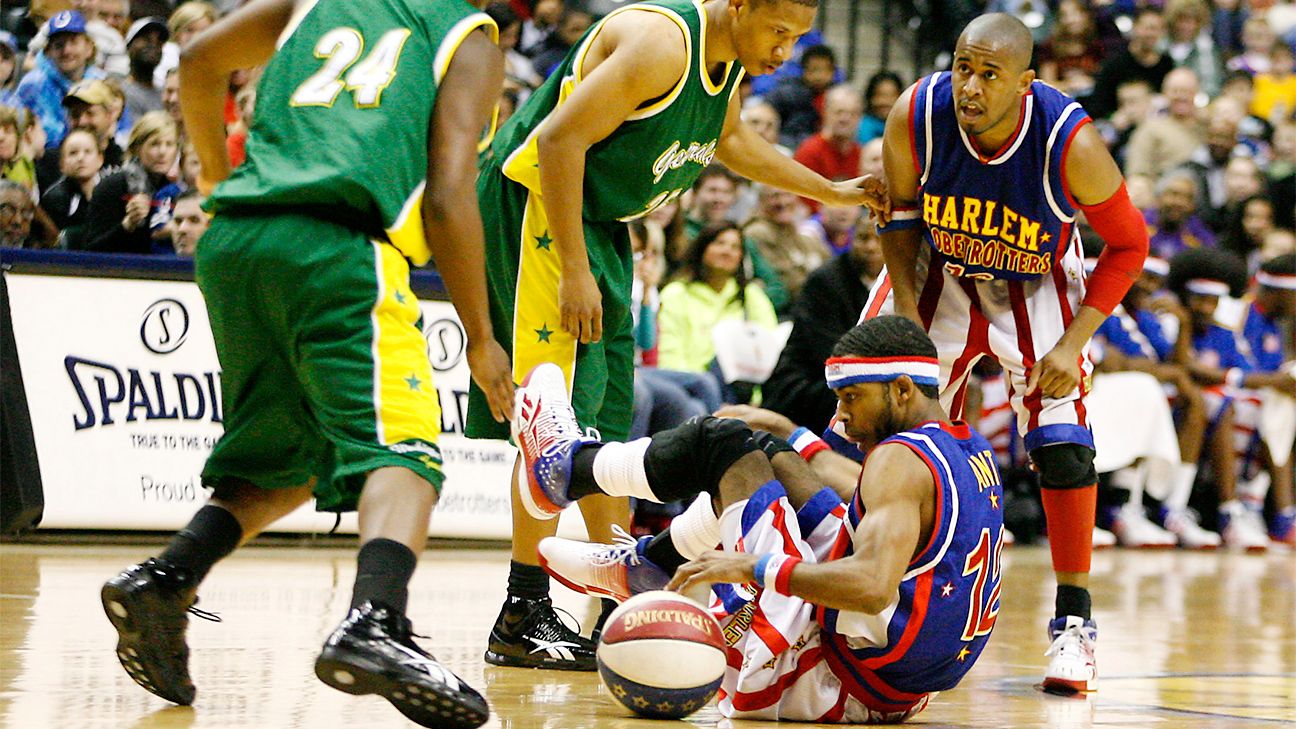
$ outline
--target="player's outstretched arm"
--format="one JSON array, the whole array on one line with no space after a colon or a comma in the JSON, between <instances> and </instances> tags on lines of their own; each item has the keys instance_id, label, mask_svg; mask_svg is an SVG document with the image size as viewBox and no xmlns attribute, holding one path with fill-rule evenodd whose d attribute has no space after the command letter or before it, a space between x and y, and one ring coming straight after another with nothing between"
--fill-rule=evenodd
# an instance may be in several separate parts
<instances>
[{"instance_id":1,"label":"player's outstretched arm","mask_svg":"<svg viewBox=\"0 0 1296 729\"><path fill-rule=\"evenodd\" d=\"M874 177L868 176L837 182L830 181L779 151L741 119L741 109L737 92L730 101L716 156L719 161L734 172L753 181L817 200L831 206L867 206L874 215L885 219L890 210L890 203L885 194L885 185Z\"/></svg>"},{"instance_id":2,"label":"player's outstretched arm","mask_svg":"<svg viewBox=\"0 0 1296 729\"><path fill-rule=\"evenodd\" d=\"M884 166L888 191L892 207L892 218L889 224L880 228L880 239L888 276L892 287L895 313L922 324L917 310L918 286L916 269L918 257L923 241L918 199L919 171L915 168L911 135L910 100L916 88L911 86L898 99L888 116L884 131Z\"/></svg>"},{"instance_id":3,"label":"player's outstretched arm","mask_svg":"<svg viewBox=\"0 0 1296 729\"><path fill-rule=\"evenodd\" d=\"M199 34L182 50L179 67L179 94L186 133L193 143L202 167L198 185L206 195L211 186L225 179L230 173L224 121L224 109L229 77L232 71L264 65L274 53L278 37L289 22L294 6L294 0L253 0Z\"/></svg>"},{"instance_id":4,"label":"player's outstretched arm","mask_svg":"<svg viewBox=\"0 0 1296 729\"><path fill-rule=\"evenodd\" d=\"M1049 397L1064 397L1080 384L1080 353L1101 324L1125 295L1141 270L1148 251L1148 235L1142 216L1130 201L1120 171L1101 138L1091 124L1084 124L1076 133L1063 164L1063 171L1069 191L1092 226L1106 244L1093 273L1089 278L1086 295L1079 311L1053 349L1032 366L1028 380L1027 393L1038 391Z\"/></svg>"},{"instance_id":5,"label":"player's outstretched arm","mask_svg":"<svg viewBox=\"0 0 1296 729\"><path fill-rule=\"evenodd\" d=\"M552 239L560 258L559 302L562 328L583 343L596 342L602 337L601 295L590 269L584 236L582 216L586 154L593 145L609 136L642 104L670 92L688 67L687 51L683 33L673 21L655 12L627 12L607 20L599 31L583 61L585 75L566 100L544 124L537 138L540 183Z\"/></svg>"},{"instance_id":6,"label":"player's outstretched arm","mask_svg":"<svg viewBox=\"0 0 1296 729\"><path fill-rule=\"evenodd\" d=\"M925 528L934 520L935 484L930 470L913 451L903 445L888 444L875 447L864 467L859 488L867 511L857 530L856 553L843 559L820 563L801 563L776 554L773 558L782 560L776 577L773 585L767 577L764 586L830 608L877 615L894 601L906 568L917 551ZM749 582L764 555L712 551L678 569L668 588L686 592L700 584Z\"/></svg>"},{"instance_id":7,"label":"player's outstretched arm","mask_svg":"<svg viewBox=\"0 0 1296 729\"><path fill-rule=\"evenodd\" d=\"M506 423L512 412L513 385L509 358L495 339L489 313L484 258L484 233L476 195L477 143L494 111L504 76L503 55L485 32L475 31L466 38L456 52L440 84L429 131L428 168L422 211L427 242L468 337L467 354L471 374L486 396L495 420Z\"/></svg>"}]
</instances>

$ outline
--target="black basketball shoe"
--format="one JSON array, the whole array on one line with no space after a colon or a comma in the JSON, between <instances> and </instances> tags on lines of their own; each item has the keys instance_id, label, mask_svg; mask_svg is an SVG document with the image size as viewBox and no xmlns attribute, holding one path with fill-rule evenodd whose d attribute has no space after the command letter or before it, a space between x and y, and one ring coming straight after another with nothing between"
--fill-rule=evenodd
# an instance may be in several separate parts
<instances>
[{"instance_id":1,"label":"black basketball shoe","mask_svg":"<svg viewBox=\"0 0 1296 729\"><path fill-rule=\"evenodd\" d=\"M338 690L355 695L376 694L386 699L405 716L421 726L469 729L483 725L489 717L489 709L483 697L412 641L412 625L406 617L381 604L370 601L353 610L327 640L315 664L315 673L322 682Z\"/></svg>"},{"instance_id":2,"label":"black basketball shoe","mask_svg":"<svg viewBox=\"0 0 1296 729\"><path fill-rule=\"evenodd\" d=\"M188 671L189 652L185 638L190 610L207 619L219 621L216 616L196 609L196 586L189 572L157 558L151 558L142 563L131 566L104 584L100 593L104 610L119 636L116 652L121 664L136 683L158 696L179 705L191 705L196 692Z\"/></svg>"},{"instance_id":3,"label":"black basketball shoe","mask_svg":"<svg viewBox=\"0 0 1296 729\"><path fill-rule=\"evenodd\" d=\"M484 658L487 663L500 666L539 668L559 670L596 671L594 643L566 625L559 617L549 598L539 599L528 599L509 596L491 632L488 647Z\"/></svg>"}]
</instances>

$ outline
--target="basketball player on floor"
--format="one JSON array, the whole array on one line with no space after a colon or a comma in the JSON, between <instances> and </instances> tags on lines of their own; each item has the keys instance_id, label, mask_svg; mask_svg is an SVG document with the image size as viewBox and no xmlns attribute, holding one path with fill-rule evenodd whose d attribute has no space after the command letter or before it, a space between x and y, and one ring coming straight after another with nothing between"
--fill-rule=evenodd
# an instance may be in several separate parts
<instances>
[{"instance_id":1,"label":"basketball player on floor","mask_svg":"<svg viewBox=\"0 0 1296 729\"><path fill-rule=\"evenodd\" d=\"M786 157L741 121L737 89L743 73L769 74L788 58L797 39L811 28L818 0L653 0L617 9L589 30L550 78L513 114L483 159L478 189L487 236L491 315L501 343L514 359L515 382L541 361L558 363L568 384L579 425L611 442L628 438L633 402L633 340L629 307L632 279L631 250L625 223L681 196L713 159L754 180L834 205L884 205L883 185L873 177L833 183ZM507 599L492 630L485 659L495 665L594 670L593 643L562 624L549 602L549 578L537 564L536 547L556 526L529 518L515 501L513 508L513 546ZM610 540L610 525L628 526L628 500L595 498L581 504L592 538ZM507 439L508 429L495 422L479 389L471 389L466 434L478 438Z\"/></svg>"},{"instance_id":2,"label":"basketball player on floor","mask_svg":"<svg viewBox=\"0 0 1296 729\"><path fill-rule=\"evenodd\" d=\"M597 492L666 502L702 494L663 534L604 546L550 537L541 543L541 556L556 577L577 589L628 595L668 585L688 593L696 586L713 585L729 657L718 700L722 715L733 718L853 723L902 721L924 709L932 693L954 687L982 653L999 610L1000 551L1003 545L1002 488L990 443L964 423L949 422L938 400L936 349L918 325L901 316L867 320L842 336L826 365L826 380L838 397L837 415L849 438L868 454L862 469L811 437L798 452L786 442L735 419L704 417L632 443L601 443L583 437L567 403L561 374L551 364L538 367L519 391L515 424L531 483L522 486L522 501L538 516L551 516L573 501ZM816 455L855 466L853 471L807 465Z\"/></svg>"},{"instance_id":3,"label":"basketball player on floor","mask_svg":"<svg viewBox=\"0 0 1296 729\"><path fill-rule=\"evenodd\" d=\"M380 694L411 720L428 727L476 727L489 717L484 699L413 642L406 593L444 477L438 445L440 415L416 299L409 287L409 263L422 264L434 256L468 336L468 361L497 418L506 419L513 398L509 364L487 318L482 233L474 187L477 143L489 121L504 71L493 21L462 0L305 0L254 0L190 42L179 67L184 121L202 162L202 187L224 180L209 198L215 215L196 252L196 279L203 293L222 370L225 431L204 466L202 479L215 493L161 553L109 580L101 590L105 609L119 635L118 657L135 682L164 699L186 706L194 701L185 632L198 587L215 562L314 496L317 510L358 511L361 547L349 614L325 644L314 669L323 682L351 694ZM261 79L246 163L230 174L222 112L230 72L269 63Z\"/></svg>"},{"instance_id":4,"label":"basketball player on floor","mask_svg":"<svg viewBox=\"0 0 1296 729\"><path fill-rule=\"evenodd\" d=\"M888 275L873 289L864 317L890 310L921 323L935 343L941 365L941 401L955 418L962 415L969 372L980 357L991 357L1004 367L1019 430L1040 477L1051 553L1058 584L1044 687L1048 691L1070 692L1096 689L1094 654L1095 627L1088 588L1096 494L1093 440L1085 418L1084 397L1092 376L1087 343L1139 275L1148 247L1146 224L1126 192L1121 173L1079 103L1033 78L1031 36L1024 23L1006 14L988 14L971 21L958 40L951 70L923 78L902 95L889 117L884 136L886 173L894 217L881 230ZM1087 282L1075 217L1079 210L1107 244Z\"/></svg>"}]
</instances>

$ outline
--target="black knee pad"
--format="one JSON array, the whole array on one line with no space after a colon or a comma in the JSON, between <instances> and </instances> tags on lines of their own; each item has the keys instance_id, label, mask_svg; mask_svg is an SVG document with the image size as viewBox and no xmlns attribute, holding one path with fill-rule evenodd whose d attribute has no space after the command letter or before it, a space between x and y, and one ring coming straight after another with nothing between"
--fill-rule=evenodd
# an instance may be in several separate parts
<instances>
[{"instance_id":1,"label":"black knee pad","mask_svg":"<svg viewBox=\"0 0 1296 729\"><path fill-rule=\"evenodd\" d=\"M795 449L785 440L765 431L757 430L753 432L753 438L758 448L771 460L780 453L786 452L796 454Z\"/></svg>"},{"instance_id":2,"label":"black knee pad","mask_svg":"<svg viewBox=\"0 0 1296 729\"><path fill-rule=\"evenodd\" d=\"M645 455L645 469L652 492L664 501L673 501L704 492L717 496L719 483L724 474L737 460L760 449L749 427L741 420L708 416L697 416L674 428L654 435Z\"/></svg>"},{"instance_id":3,"label":"black knee pad","mask_svg":"<svg viewBox=\"0 0 1296 729\"><path fill-rule=\"evenodd\" d=\"M1042 488L1069 489L1088 487L1096 483L1097 475L1094 465L1095 452L1093 448L1073 443L1060 443L1037 448L1029 453L1039 472Z\"/></svg>"}]
</instances>

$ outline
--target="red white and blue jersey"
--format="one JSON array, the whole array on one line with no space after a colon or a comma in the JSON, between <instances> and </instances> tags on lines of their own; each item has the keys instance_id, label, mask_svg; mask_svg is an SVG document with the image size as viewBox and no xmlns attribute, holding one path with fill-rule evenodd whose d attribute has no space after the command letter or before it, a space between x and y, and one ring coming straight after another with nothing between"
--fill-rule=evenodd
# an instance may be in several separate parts
<instances>
[{"instance_id":1,"label":"red white and blue jersey","mask_svg":"<svg viewBox=\"0 0 1296 729\"><path fill-rule=\"evenodd\" d=\"M957 277L1027 281L1050 273L1058 257L1079 240L1075 224L1076 201L1071 197L1063 173L1063 161L1078 130L1091 119L1078 102L1038 80L1022 98L1018 126L1009 141L988 157L957 123L950 74L944 71L925 78L916 84L910 100L910 138L913 161L919 177L918 209L896 212L897 219L916 217L922 221L925 237L948 272Z\"/></svg>"},{"instance_id":2,"label":"red white and blue jersey","mask_svg":"<svg viewBox=\"0 0 1296 729\"><path fill-rule=\"evenodd\" d=\"M1252 372L1255 368L1254 363L1242 353L1238 346L1235 333L1231 330L1216 324L1211 324L1203 332L1194 334L1192 342L1195 360L1204 366L1224 370L1237 368L1243 372Z\"/></svg>"},{"instance_id":3,"label":"red white and blue jersey","mask_svg":"<svg viewBox=\"0 0 1296 729\"><path fill-rule=\"evenodd\" d=\"M1173 345L1166 336L1158 318L1152 312L1140 310L1131 314L1122 306L1118 306L1094 334L1106 341L1107 345L1115 348L1129 357L1164 361L1172 355Z\"/></svg>"},{"instance_id":4,"label":"red white and blue jersey","mask_svg":"<svg viewBox=\"0 0 1296 729\"><path fill-rule=\"evenodd\" d=\"M1282 368L1285 360L1282 329L1277 321L1266 316L1253 302L1248 310L1248 314L1243 327L1242 336L1248 350L1247 355L1257 371L1264 372L1275 372Z\"/></svg>"},{"instance_id":5,"label":"red white and blue jersey","mask_svg":"<svg viewBox=\"0 0 1296 729\"><path fill-rule=\"evenodd\" d=\"M903 445L919 456L931 471L936 487L935 520L930 538L910 564L901 582L896 601L877 616L818 607L817 619L825 631L825 655L835 674L851 684L852 693L865 692L882 703L911 701L920 694L953 688L973 665L989 638L999 609L1000 585L1000 554L1004 539L1002 505L1003 489L992 446L984 437L963 423L930 422L882 441ZM858 489L847 510L851 533L855 535L865 510ZM840 540L831 558L839 558L853 551L851 540ZM851 636L871 636L868 648Z\"/></svg>"}]
</instances>

